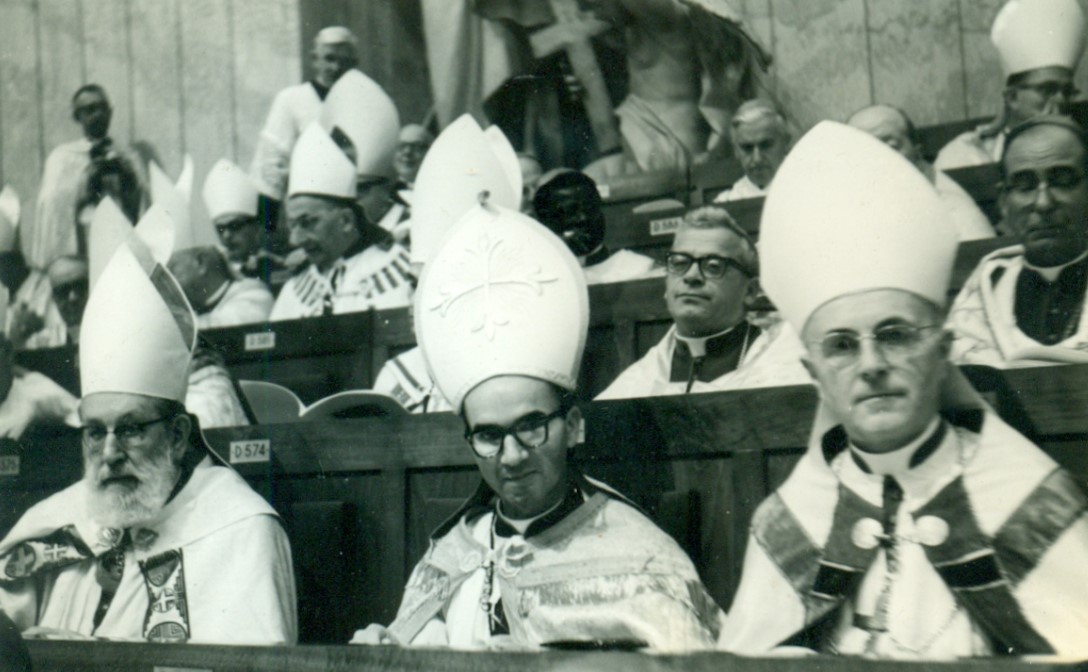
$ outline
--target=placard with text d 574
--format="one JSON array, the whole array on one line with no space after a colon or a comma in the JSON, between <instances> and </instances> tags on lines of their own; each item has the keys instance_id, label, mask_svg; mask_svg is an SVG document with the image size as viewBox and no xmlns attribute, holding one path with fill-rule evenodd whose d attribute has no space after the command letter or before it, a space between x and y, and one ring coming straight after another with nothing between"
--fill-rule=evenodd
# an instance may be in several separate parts
<instances>
[{"instance_id":1,"label":"placard with text d 574","mask_svg":"<svg viewBox=\"0 0 1088 672\"><path fill-rule=\"evenodd\" d=\"M232 464L253 463L266 463L270 461L271 457L271 447L269 439L248 439L244 440L231 441L229 447L229 459Z\"/></svg>"}]
</instances>

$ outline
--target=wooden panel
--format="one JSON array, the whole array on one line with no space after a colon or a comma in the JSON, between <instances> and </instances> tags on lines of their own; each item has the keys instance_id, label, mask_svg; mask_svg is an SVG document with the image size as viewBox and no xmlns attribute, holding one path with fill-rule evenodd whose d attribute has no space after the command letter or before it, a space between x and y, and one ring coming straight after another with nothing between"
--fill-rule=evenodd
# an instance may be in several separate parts
<instances>
[{"instance_id":1,"label":"wooden panel","mask_svg":"<svg viewBox=\"0 0 1088 672\"><path fill-rule=\"evenodd\" d=\"M867 67L868 59L864 0L774 0L776 64L779 85L777 90L784 109L791 112L791 117L805 130L822 119L841 119L854 110L870 102L870 74Z\"/></svg>"},{"instance_id":2,"label":"wooden panel","mask_svg":"<svg viewBox=\"0 0 1088 672\"><path fill-rule=\"evenodd\" d=\"M71 115L71 97L84 80L82 40L83 39L81 13L79 0L39 0L40 82L42 101L42 115L45 145L47 149L79 137L80 132Z\"/></svg>"},{"instance_id":3,"label":"wooden panel","mask_svg":"<svg viewBox=\"0 0 1088 672\"><path fill-rule=\"evenodd\" d=\"M908 3L897 0L867 0L868 22L874 101L898 106L906 111L918 126L962 117L966 108L961 50L958 0L914 0Z\"/></svg>"},{"instance_id":4,"label":"wooden panel","mask_svg":"<svg viewBox=\"0 0 1088 672\"><path fill-rule=\"evenodd\" d=\"M204 180L211 167L221 158L233 159L234 123L233 73L230 67L230 6L220 0L184 0L179 4L180 20L182 98L185 102L184 125L185 151L192 156L196 169L191 212L196 230L208 232L208 243L215 243L201 196Z\"/></svg>"},{"instance_id":5,"label":"wooden panel","mask_svg":"<svg viewBox=\"0 0 1088 672\"><path fill-rule=\"evenodd\" d=\"M23 226L33 226L37 187L40 179L45 149L42 145L42 126L37 57L39 51L34 5L31 0L13 0L0 3L0 181L11 185L18 193L23 205Z\"/></svg>"},{"instance_id":6,"label":"wooden panel","mask_svg":"<svg viewBox=\"0 0 1088 672\"><path fill-rule=\"evenodd\" d=\"M86 79L88 83L97 83L104 87L113 107L110 135L121 144L130 144L133 138L132 125L132 62L129 50L128 21L128 2L124 0L84 0L82 6L84 39L83 52L86 65Z\"/></svg>"},{"instance_id":7,"label":"wooden panel","mask_svg":"<svg viewBox=\"0 0 1088 672\"><path fill-rule=\"evenodd\" d=\"M231 0L231 14L233 18L233 41L235 92L235 126L236 132L235 161L247 168L252 160L256 140L263 125L273 98L279 90L301 80L301 73L297 0Z\"/></svg>"},{"instance_id":8,"label":"wooden panel","mask_svg":"<svg viewBox=\"0 0 1088 672\"><path fill-rule=\"evenodd\" d=\"M591 670L605 672L718 672L722 670L741 672L894 672L913 669L922 672L1053 672L1078 670L1083 666L1012 658L979 658L949 662L911 663L855 657L820 656L759 658L736 656L722 652L704 652L685 655L648 655L638 652L567 651L513 652L481 652L384 646L352 646L260 647L61 641L28 641L36 671L43 672L78 670L101 670L111 672L147 672L152 669L215 670L219 672L247 672L254 669L272 672L344 672L366 670L456 672L538 672L548 670L568 672Z\"/></svg>"},{"instance_id":9,"label":"wooden panel","mask_svg":"<svg viewBox=\"0 0 1088 672\"><path fill-rule=\"evenodd\" d=\"M143 0L130 3L133 82L133 141L147 157L154 158L172 179L176 179L180 171L183 152L183 108L177 0Z\"/></svg>"}]
</instances>

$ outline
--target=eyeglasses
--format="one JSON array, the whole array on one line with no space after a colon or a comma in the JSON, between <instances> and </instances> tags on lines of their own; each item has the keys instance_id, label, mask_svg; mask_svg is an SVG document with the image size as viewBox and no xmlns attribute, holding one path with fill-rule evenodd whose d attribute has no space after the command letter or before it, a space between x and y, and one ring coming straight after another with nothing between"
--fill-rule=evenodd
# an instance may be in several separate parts
<instances>
[{"instance_id":1,"label":"eyeglasses","mask_svg":"<svg viewBox=\"0 0 1088 672\"><path fill-rule=\"evenodd\" d=\"M256 223L255 221L247 218L238 218L220 224L214 225L219 235L222 236L228 233L235 233L240 231L247 227Z\"/></svg>"},{"instance_id":2,"label":"eyeglasses","mask_svg":"<svg viewBox=\"0 0 1088 672\"><path fill-rule=\"evenodd\" d=\"M1044 183L1050 190L1067 191L1079 186L1085 180L1085 175L1080 169L1070 166L1057 166L1048 169L1043 173L1029 170L1019 171L1008 176L1002 186L1007 193L1022 196L1033 196Z\"/></svg>"},{"instance_id":3,"label":"eyeglasses","mask_svg":"<svg viewBox=\"0 0 1088 672\"><path fill-rule=\"evenodd\" d=\"M1043 82L1036 84L1018 84L1015 88L1019 90L1028 90L1033 92L1047 100L1060 96L1066 100L1071 100L1077 96L1080 92L1073 84L1066 82Z\"/></svg>"},{"instance_id":4,"label":"eyeglasses","mask_svg":"<svg viewBox=\"0 0 1088 672\"><path fill-rule=\"evenodd\" d=\"M735 269L747 277L752 277L752 273L742 264L736 260L718 255L709 255L697 257L681 252L670 252L666 257L666 269L668 273L679 276L685 275L693 264L697 264L701 274L707 279L716 279L724 277L730 267Z\"/></svg>"},{"instance_id":5,"label":"eyeglasses","mask_svg":"<svg viewBox=\"0 0 1088 672\"><path fill-rule=\"evenodd\" d=\"M822 358L837 368L844 368L856 363L860 355L862 341L872 340L879 351L887 358L901 358L914 353L925 340L924 333L939 328L943 325L929 325L917 326L902 324L879 327L870 334L861 335L847 331L829 333L822 338L809 341L818 347Z\"/></svg>"},{"instance_id":6,"label":"eyeglasses","mask_svg":"<svg viewBox=\"0 0 1088 672\"><path fill-rule=\"evenodd\" d=\"M479 457L489 459L500 453L506 436L512 435L520 446L528 450L536 449L547 443L549 436L549 425L552 420L565 416L570 409L562 406L557 410L547 415L530 415L520 419L508 427L484 426L465 432L465 439Z\"/></svg>"},{"instance_id":7,"label":"eyeglasses","mask_svg":"<svg viewBox=\"0 0 1088 672\"><path fill-rule=\"evenodd\" d=\"M117 425L111 430L99 423L84 425L80 427L81 437L85 446L97 449L104 445L108 435L112 433L123 446L128 447L139 444L146 440L148 428L156 424L173 419L174 416L165 416L142 422L128 422Z\"/></svg>"}]
</instances>

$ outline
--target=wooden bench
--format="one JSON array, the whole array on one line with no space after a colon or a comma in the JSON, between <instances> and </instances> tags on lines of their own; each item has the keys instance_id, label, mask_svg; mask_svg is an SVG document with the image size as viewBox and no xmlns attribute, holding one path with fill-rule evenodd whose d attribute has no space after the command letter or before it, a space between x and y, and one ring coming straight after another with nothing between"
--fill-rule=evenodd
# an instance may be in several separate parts
<instances>
[{"instance_id":1,"label":"wooden bench","mask_svg":"<svg viewBox=\"0 0 1088 672\"><path fill-rule=\"evenodd\" d=\"M256 669L271 672L345 672L357 670L377 670L395 672L506 672L513 669L522 672L675 672L681 669L690 672L827 672L899 672L908 669L918 672L1055 672L1084 669L1081 664L1037 661L1025 662L1014 659L983 659L949 662L909 663L846 657L815 656L804 658L749 658L718 652L706 652L683 655L650 655L632 652L589 652L567 651L520 652L471 652L436 649L411 649L387 646L333 646L245 647L97 642L31 641L28 645L36 672L67 672L74 670L113 672L208 672L249 672Z\"/></svg>"},{"instance_id":2,"label":"wooden bench","mask_svg":"<svg viewBox=\"0 0 1088 672\"><path fill-rule=\"evenodd\" d=\"M352 545L350 567L335 567L335 575L348 577L340 601L310 614L302 629L309 640L344 641L353 629L371 622L387 623L393 618L408 573L427 547L428 534L456 502L472 492L479 478L471 453L463 442L461 420L450 413L420 416L271 425L208 430L208 440L224 456L236 455L248 444L267 442L272 461L262 464L236 464L238 471L290 521L307 504L333 518L327 527ZM816 401L815 389L809 386L788 387L586 404L586 443L573 452L581 468L631 496L688 549L711 595L724 607L729 606L739 576L749 520L757 504L785 479L806 444ZM988 396L1057 460L1083 478L1088 471L1088 365L981 372ZM79 477L78 460L68 456L40 472L36 461L15 477L0 478L0 487L26 504ZM309 572L318 561L296 548L296 572Z\"/></svg>"}]
</instances>

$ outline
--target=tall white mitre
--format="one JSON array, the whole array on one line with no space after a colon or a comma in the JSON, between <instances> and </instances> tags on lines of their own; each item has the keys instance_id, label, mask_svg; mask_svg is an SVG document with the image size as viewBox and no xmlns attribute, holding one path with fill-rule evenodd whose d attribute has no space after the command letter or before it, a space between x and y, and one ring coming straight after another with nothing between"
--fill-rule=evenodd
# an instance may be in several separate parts
<instances>
[{"instance_id":1,"label":"tall white mitre","mask_svg":"<svg viewBox=\"0 0 1088 672\"><path fill-rule=\"evenodd\" d=\"M777 172L766 199L760 227L761 282L771 300L799 334L816 308L837 297L873 289L901 289L944 306L958 244L952 227L946 220L938 195L927 179L905 158L869 134L837 122L824 121L808 132L793 148Z\"/></svg>"},{"instance_id":2,"label":"tall white mitre","mask_svg":"<svg viewBox=\"0 0 1088 672\"><path fill-rule=\"evenodd\" d=\"M10 185L5 185L0 192L0 252L7 252L15 249L17 235L21 214L21 207L18 195Z\"/></svg>"},{"instance_id":3,"label":"tall white mitre","mask_svg":"<svg viewBox=\"0 0 1088 672\"><path fill-rule=\"evenodd\" d=\"M227 159L220 159L209 172L204 182L202 196L209 218L212 222L221 217L231 215L250 217L257 217L259 195L258 188L246 171Z\"/></svg>"},{"instance_id":4,"label":"tall white mitre","mask_svg":"<svg viewBox=\"0 0 1088 672\"><path fill-rule=\"evenodd\" d=\"M309 195L328 196L343 199L354 200L356 196L356 167L318 122L314 122L302 133L292 152L288 188L288 197L299 195Z\"/></svg>"},{"instance_id":5,"label":"tall white mitre","mask_svg":"<svg viewBox=\"0 0 1088 672\"><path fill-rule=\"evenodd\" d=\"M589 318L588 293L583 271L565 244L545 227L512 209L487 203L474 207L450 229L433 257L426 263L415 299L416 329L431 377L459 413L466 395L480 383L499 375L523 375L548 381L570 391L575 388L585 345Z\"/></svg>"},{"instance_id":6,"label":"tall white mitre","mask_svg":"<svg viewBox=\"0 0 1088 672\"><path fill-rule=\"evenodd\" d=\"M425 263L432 256L446 233L460 217L477 205L480 192L489 192L488 203L517 210L521 196L521 175L516 156L506 137L494 126L485 133L470 115L465 114L445 128L429 149L420 166L413 191L411 227L411 259L413 263Z\"/></svg>"},{"instance_id":7,"label":"tall white mitre","mask_svg":"<svg viewBox=\"0 0 1088 672\"><path fill-rule=\"evenodd\" d=\"M84 397L98 392L123 392L173 400L184 404L188 381L188 370L197 334L195 316L180 287L163 265L152 258L137 235L133 234L115 250L89 297L81 327L80 354L82 393Z\"/></svg>"},{"instance_id":8,"label":"tall white mitre","mask_svg":"<svg viewBox=\"0 0 1088 672\"><path fill-rule=\"evenodd\" d=\"M323 127L331 133L334 128L340 128L352 141L356 154L356 167L359 176L386 177L395 177L392 161L398 144L400 121L396 105L382 87L358 70L352 69L342 75L331 88L323 103L320 120Z\"/></svg>"},{"instance_id":9,"label":"tall white mitre","mask_svg":"<svg viewBox=\"0 0 1088 672\"><path fill-rule=\"evenodd\" d=\"M1045 67L1061 66L1074 71L1084 50L1086 25L1085 16L1077 0L1011 0L1000 10L992 26L991 39L999 53L1005 76Z\"/></svg>"},{"instance_id":10,"label":"tall white mitre","mask_svg":"<svg viewBox=\"0 0 1088 672\"><path fill-rule=\"evenodd\" d=\"M198 246L213 245L218 244L218 236L206 218L193 216L191 204L191 195L194 177L194 169L191 157L186 154L182 171L176 183L172 182L162 169L154 161L149 164L150 191L152 204L160 207L168 214L173 223L176 249L185 249Z\"/></svg>"}]
</instances>

